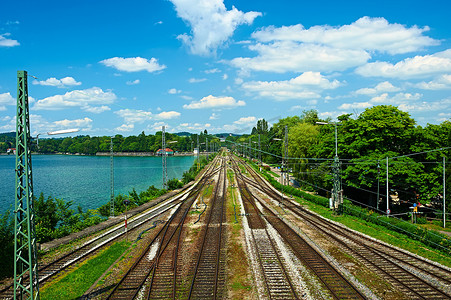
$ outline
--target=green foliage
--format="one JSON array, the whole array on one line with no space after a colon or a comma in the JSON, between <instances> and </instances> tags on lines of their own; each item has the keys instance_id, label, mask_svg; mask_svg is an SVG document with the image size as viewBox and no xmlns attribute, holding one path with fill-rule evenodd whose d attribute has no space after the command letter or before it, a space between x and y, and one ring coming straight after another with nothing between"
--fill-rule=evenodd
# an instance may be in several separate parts
<instances>
[{"instance_id":1,"label":"green foliage","mask_svg":"<svg viewBox=\"0 0 451 300\"><path fill-rule=\"evenodd\" d=\"M183 187L183 183L176 178L172 178L174 179L168 180L167 184L168 186L168 190L173 190L178 189Z\"/></svg>"},{"instance_id":2,"label":"green foliage","mask_svg":"<svg viewBox=\"0 0 451 300\"><path fill-rule=\"evenodd\" d=\"M14 261L14 220L9 210L4 213L0 215L0 257L2 258L0 261L0 280L6 277L10 277L13 275Z\"/></svg>"}]
</instances>

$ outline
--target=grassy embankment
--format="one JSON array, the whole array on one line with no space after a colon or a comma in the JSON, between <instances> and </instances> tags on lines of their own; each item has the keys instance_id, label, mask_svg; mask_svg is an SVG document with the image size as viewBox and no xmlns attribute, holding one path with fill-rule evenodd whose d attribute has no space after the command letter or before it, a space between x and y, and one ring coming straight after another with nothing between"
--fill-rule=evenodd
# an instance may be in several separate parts
<instances>
[{"instance_id":1,"label":"grassy embankment","mask_svg":"<svg viewBox=\"0 0 451 300\"><path fill-rule=\"evenodd\" d=\"M111 265L123 254L130 248L131 243L126 241L121 241L110 246L91 258L74 266L70 271L63 273L55 280L43 286L40 291L41 299L74 299L82 296Z\"/></svg>"}]
</instances>

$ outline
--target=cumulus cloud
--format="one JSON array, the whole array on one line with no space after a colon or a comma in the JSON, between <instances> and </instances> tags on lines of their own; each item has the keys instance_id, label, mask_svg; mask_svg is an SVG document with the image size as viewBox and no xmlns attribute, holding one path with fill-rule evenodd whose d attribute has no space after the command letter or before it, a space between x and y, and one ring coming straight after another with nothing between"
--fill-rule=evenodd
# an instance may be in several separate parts
<instances>
[{"instance_id":1,"label":"cumulus cloud","mask_svg":"<svg viewBox=\"0 0 451 300\"><path fill-rule=\"evenodd\" d=\"M0 111L5 111L6 109L6 105L15 105L16 103L15 99L13 98L9 92L8 93L4 93L0 94Z\"/></svg>"},{"instance_id":2,"label":"cumulus cloud","mask_svg":"<svg viewBox=\"0 0 451 300\"><path fill-rule=\"evenodd\" d=\"M37 101L32 109L41 110L60 110L68 108L80 107L89 109L93 104L101 104L101 105L113 103L117 97L113 92L109 91L104 92L101 88L93 87L93 88L82 90L76 90L68 92L63 95L57 95L45 98Z\"/></svg>"},{"instance_id":3,"label":"cumulus cloud","mask_svg":"<svg viewBox=\"0 0 451 300\"><path fill-rule=\"evenodd\" d=\"M42 81L37 80L33 80L32 84L36 85L49 86L54 86L60 88L65 88L71 86L77 86L82 84L81 82L77 82L73 77L65 77L60 79L54 78L56 77L52 77Z\"/></svg>"},{"instance_id":4,"label":"cumulus cloud","mask_svg":"<svg viewBox=\"0 0 451 300\"><path fill-rule=\"evenodd\" d=\"M155 57L148 60L148 59L140 57L125 58L121 57L114 57L100 61L100 63L106 65L104 66L112 67L120 71L131 72L147 71L150 73L162 70L167 67L164 65L160 65Z\"/></svg>"},{"instance_id":5,"label":"cumulus cloud","mask_svg":"<svg viewBox=\"0 0 451 300\"><path fill-rule=\"evenodd\" d=\"M162 112L158 114L153 114L152 112L148 111L133 109L124 109L114 112L119 116L124 119L127 124L136 123L143 123L150 120L164 120L177 118L181 115L179 112L171 111L166 112Z\"/></svg>"},{"instance_id":6,"label":"cumulus cloud","mask_svg":"<svg viewBox=\"0 0 451 300\"><path fill-rule=\"evenodd\" d=\"M248 116L250 117L242 117L239 119L233 122L234 124L241 125L254 124L257 120L257 118L253 116Z\"/></svg>"},{"instance_id":7,"label":"cumulus cloud","mask_svg":"<svg viewBox=\"0 0 451 300\"><path fill-rule=\"evenodd\" d=\"M207 129L211 128L211 124L207 123L203 124L199 123L180 123L176 128L177 130L182 131L196 132L203 131L206 129Z\"/></svg>"},{"instance_id":8,"label":"cumulus cloud","mask_svg":"<svg viewBox=\"0 0 451 300\"><path fill-rule=\"evenodd\" d=\"M169 111L167 112L162 112L158 114L155 115L155 119L165 119L163 120L178 118L181 114L181 113L174 111Z\"/></svg>"},{"instance_id":9,"label":"cumulus cloud","mask_svg":"<svg viewBox=\"0 0 451 300\"><path fill-rule=\"evenodd\" d=\"M319 98L320 96L319 92L326 89L334 89L340 86L340 82L337 80L330 81L318 72L305 72L297 77L283 81L253 81L242 84L243 89L252 93L256 93L261 97L268 97L277 100L298 99Z\"/></svg>"},{"instance_id":10,"label":"cumulus cloud","mask_svg":"<svg viewBox=\"0 0 451 300\"><path fill-rule=\"evenodd\" d=\"M415 94L409 93L399 93L391 97L390 97L387 92L382 94L371 98L370 103L377 104L389 104L398 105L405 102L419 100L422 96L422 94L416 93Z\"/></svg>"},{"instance_id":11,"label":"cumulus cloud","mask_svg":"<svg viewBox=\"0 0 451 300\"><path fill-rule=\"evenodd\" d=\"M227 74L223 74L222 78L223 80L227 80L228 79L228 75Z\"/></svg>"},{"instance_id":12,"label":"cumulus cloud","mask_svg":"<svg viewBox=\"0 0 451 300\"><path fill-rule=\"evenodd\" d=\"M88 105L83 107L82 108L82 109L88 112L94 113L97 114L107 111L111 110L111 108L107 106L103 105L102 106L94 107Z\"/></svg>"},{"instance_id":13,"label":"cumulus cloud","mask_svg":"<svg viewBox=\"0 0 451 300\"><path fill-rule=\"evenodd\" d=\"M339 106L338 109L345 110L361 109L365 109L374 105L370 104L372 103L366 102L355 102L353 103L345 103Z\"/></svg>"},{"instance_id":14,"label":"cumulus cloud","mask_svg":"<svg viewBox=\"0 0 451 300\"><path fill-rule=\"evenodd\" d=\"M371 57L370 53L376 52L394 54L405 53L420 50L428 46L440 44L438 41L424 35L430 28L409 27L399 24L392 24L383 18L362 17L352 24L335 27L326 25L316 26L307 29L301 24L279 27L269 26L252 33L254 41L247 45L248 49L257 53L256 57L238 57L231 60L230 64L241 69L244 74L251 70L283 73L288 72L323 71L341 71L365 64Z\"/></svg>"},{"instance_id":15,"label":"cumulus cloud","mask_svg":"<svg viewBox=\"0 0 451 300\"><path fill-rule=\"evenodd\" d=\"M423 33L429 31L429 27L420 28L415 26L409 28L400 24L390 24L385 18L373 18L365 16L350 24L338 27L334 27L326 25L316 26L306 29L300 24L289 26L283 26L278 28L271 26L262 29L252 34L255 39L261 42L282 41L290 41L326 45L340 49L360 49L372 51L386 52L390 54L398 54L411 52L423 49L424 47L438 44L438 41L423 35Z\"/></svg>"},{"instance_id":16,"label":"cumulus cloud","mask_svg":"<svg viewBox=\"0 0 451 300\"><path fill-rule=\"evenodd\" d=\"M189 109L201 109L216 108L220 109L225 108L234 108L240 106L244 106L245 102L241 100L236 100L232 97L217 97L210 95L203 98L199 101L194 101L189 104L185 104L182 108Z\"/></svg>"},{"instance_id":17,"label":"cumulus cloud","mask_svg":"<svg viewBox=\"0 0 451 300\"><path fill-rule=\"evenodd\" d=\"M420 56L416 56L412 58L407 58L395 64L393 64L386 62L375 62L364 65L356 69L357 74L367 77L378 77L395 78L408 79L412 78L425 77L442 73L451 73L451 49L447 50L430 55Z\"/></svg>"},{"instance_id":18,"label":"cumulus cloud","mask_svg":"<svg viewBox=\"0 0 451 300\"><path fill-rule=\"evenodd\" d=\"M7 38L9 35L10 37L10 33L3 33L5 34L0 34L0 47L11 47L18 46L21 44L16 40L15 40Z\"/></svg>"},{"instance_id":19,"label":"cumulus cloud","mask_svg":"<svg viewBox=\"0 0 451 300\"><path fill-rule=\"evenodd\" d=\"M67 119L51 122L46 119L40 115L30 114L30 119L31 129L33 130L32 134L35 135L39 133L59 130L66 129L70 129L75 127L80 129L82 131L90 131L92 128L92 124L93 120L86 117L78 119L71 120Z\"/></svg>"},{"instance_id":20,"label":"cumulus cloud","mask_svg":"<svg viewBox=\"0 0 451 300\"><path fill-rule=\"evenodd\" d=\"M254 45L250 45L248 49L258 52L257 57L236 57L229 62L233 66L242 69L244 73L248 70L274 72L278 73L293 72L320 71L341 71L353 67L359 66L367 62L370 56L366 51L359 49L339 49L323 45L299 43L290 41L278 41L273 43L267 44L258 43Z\"/></svg>"},{"instance_id":21,"label":"cumulus cloud","mask_svg":"<svg viewBox=\"0 0 451 300\"><path fill-rule=\"evenodd\" d=\"M134 128L134 124L122 124L122 125L114 129L117 131L122 132L129 132L133 130Z\"/></svg>"},{"instance_id":22,"label":"cumulus cloud","mask_svg":"<svg viewBox=\"0 0 451 300\"><path fill-rule=\"evenodd\" d=\"M137 79L133 81L127 81L126 84L129 85L136 85L140 83L140 81L141 80Z\"/></svg>"},{"instance_id":23,"label":"cumulus cloud","mask_svg":"<svg viewBox=\"0 0 451 300\"><path fill-rule=\"evenodd\" d=\"M429 90L436 90L451 89L451 74L444 74L431 81L427 82L421 82L415 85L415 87L422 89Z\"/></svg>"},{"instance_id":24,"label":"cumulus cloud","mask_svg":"<svg viewBox=\"0 0 451 300\"><path fill-rule=\"evenodd\" d=\"M355 92L356 94L369 95L386 92L396 92L401 90L400 88L393 86L390 82L386 81L385 81L378 84L373 88L364 88L360 89Z\"/></svg>"},{"instance_id":25,"label":"cumulus cloud","mask_svg":"<svg viewBox=\"0 0 451 300\"><path fill-rule=\"evenodd\" d=\"M426 102L426 101L418 103L404 103L399 105L398 108L401 110L411 112L420 112L441 111L449 111L451 108L451 98L447 98L449 99L446 99L435 101Z\"/></svg>"},{"instance_id":26,"label":"cumulus cloud","mask_svg":"<svg viewBox=\"0 0 451 300\"><path fill-rule=\"evenodd\" d=\"M246 24L252 24L254 19L262 14L258 12L249 12L245 13L236 9L233 5L231 10L227 10L222 0L170 0L174 5L178 16L186 22L191 28L191 35L185 34L178 35L178 38L185 43L193 54L202 55L211 55L216 53L218 47L223 46L233 34L235 30L239 25Z\"/></svg>"}]
</instances>

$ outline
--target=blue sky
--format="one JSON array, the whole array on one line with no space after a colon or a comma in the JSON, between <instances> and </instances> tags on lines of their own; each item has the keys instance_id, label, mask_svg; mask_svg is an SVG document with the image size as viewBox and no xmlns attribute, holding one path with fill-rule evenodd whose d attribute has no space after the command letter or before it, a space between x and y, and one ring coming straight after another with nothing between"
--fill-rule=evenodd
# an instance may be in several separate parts
<instances>
[{"instance_id":1,"label":"blue sky","mask_svg":"<svg viewBox=\"0 0 451 300\"><path fill-rule=\"evenodd\" d=\"M335 117L349 112L356 116L373 105L390 104L410 113L419 125L438 124L451 118L451 26L449 17L450 1L286 1L159 0L145 1L100 1L22 1L19 5L13 1L3 1L0 5L0 132L15 131L16 72L23 69L36 78L29 77L31 128L33 134L77 127L82 134L99 135L154 133L164 124L169 132L198 132L206 129L211 133L231 132L247 134L261 117L273 122L282 117L300 115L303 110L317 109L321 118Z\"/></svg>"}]
</instances>

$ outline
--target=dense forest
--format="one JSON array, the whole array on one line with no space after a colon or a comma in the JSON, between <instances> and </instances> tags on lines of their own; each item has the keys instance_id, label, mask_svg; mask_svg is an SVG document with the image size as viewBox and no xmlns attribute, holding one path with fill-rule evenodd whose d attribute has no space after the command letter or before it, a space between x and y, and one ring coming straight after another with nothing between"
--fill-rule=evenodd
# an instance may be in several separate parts
<instances>
[{"instance_id":1,"label":"dense forest","mask_svg":"<svg viewBox=\"0 0 451 300\"><path fill-rule=\"evenodd\" d=\"M34 137L32 140L32 151L42 153L62 153L95 155L98 152L110 152L111 140L112 140L114 152L148 152L153 153L162 148L162 131L154 133L156 135L147 135L143 132L137 136L131 136L125 137L121 135L96 137L90 137L89 135L83 136L60 138L40 138L38 142ZM179 152L192 152L193 148L197 148L197 138L199 138L199 147L202 151L206 149L205 143L208 142L208 149L210 152L215 146L218 150L219 140L216 136L210 135L206 130L198 134L194 134L183 136L169 133L165 133L167 147ZM7 149L15 147L15 133L0 134L0 153L5 153Z\"/></svg>"},{"instance_id":2,"label":"dense forest","mask_svg":"<svg viewBox=\"0 0 451 300\"><path fill-rule=\"evenodd\" d=\"M441 210L443 185L443 157L446 156L446 186L451 186L450 171L451 121L445 121L438 125L419 126L409 114L393 106L382 105L369 108L353 119L351 114L339 115L337 125L337 140L342 184L345 195L356 202L375 207L379 188L379 207L385 207L386 161L388 157L390 195L396 195L400 207L419 203ZM264 119L258 121L251 134L227 138L237 151L256 160L261 149L262 162L281 165L285 152L285 125L288 129L288 152L287 167L303 189L317 192L326 196L332 187L332 165L335 154L335 124L329 119L320 119L316 110L309 110L298 116L294 116L281 119L270 127ZM447 192L447 205L451 210L451 200ZM316 122L329 122L329 125L320 125ZM257 143L260 135L260 148Z\"/></svg>"}]
</instances>

